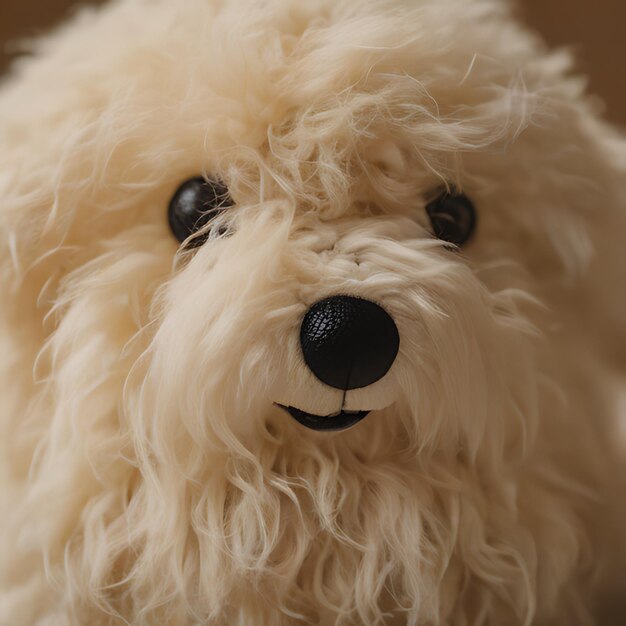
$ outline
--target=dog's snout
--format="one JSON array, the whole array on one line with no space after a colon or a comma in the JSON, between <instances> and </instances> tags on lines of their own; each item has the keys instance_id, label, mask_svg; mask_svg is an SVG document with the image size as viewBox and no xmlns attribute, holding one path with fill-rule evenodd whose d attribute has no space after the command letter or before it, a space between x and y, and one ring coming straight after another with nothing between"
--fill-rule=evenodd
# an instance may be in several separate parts
<instances>
[{"instance_id":1,"label":"dog's snout","mask_svg":"<svg viewBox=\"0 0 626 626\"><path fill-rule=\"evenodd\" d=\"M306 314L301 325L300 340L305 361L317 378L331 387L348 390L369 386L379 380L388 372L398 353L400 337L395 322L383 308L371 301L355 297L342 295L327 298L314 304Z\"/></svg>"}]
</instances>

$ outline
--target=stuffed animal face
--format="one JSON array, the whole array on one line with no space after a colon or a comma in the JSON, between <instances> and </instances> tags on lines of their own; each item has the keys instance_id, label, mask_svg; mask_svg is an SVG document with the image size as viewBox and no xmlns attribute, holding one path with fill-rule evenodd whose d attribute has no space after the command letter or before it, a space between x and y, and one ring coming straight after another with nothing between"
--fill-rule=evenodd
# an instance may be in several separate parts
<instances>
[{"instance_id":1,"label":"stuffed animal face","mask_svg":"<svg viewBox=\"0 0 626 626\"><path fill-rule=\"evenodd\" d=\"M569 496L536 478L528 465L567 476L571 465L537 449L537 433L559 432L562 410L551 385L567 387L575 377L571 354L585 349L591 362L610 353L620 299L607 285L618 271L613 252L620 244L623 146L596 118L563 54L547 54L539 41L519 28L501 3L476 1L265 3L190 1L183 4L127 0L82 17L42 45L42 58L24 63L0 96L0 129L6 149L0 157L3 312L5 430L20 434L8 453L18 476L33 476L21 523L33 528L25 552L42 550L63 581L62 604L99 608L139 624L236 623L381 623L387 614L404 623L521 623L558 602L576 572L580 521L566 506ZM560 532L565 544L537 570L538 553Z\"/></svg>"}]
</instances>

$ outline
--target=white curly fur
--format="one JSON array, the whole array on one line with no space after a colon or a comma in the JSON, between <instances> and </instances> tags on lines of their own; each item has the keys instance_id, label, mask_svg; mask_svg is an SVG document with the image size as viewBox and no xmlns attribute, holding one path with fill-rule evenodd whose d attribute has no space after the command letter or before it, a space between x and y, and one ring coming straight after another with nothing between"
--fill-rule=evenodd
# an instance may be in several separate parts
<instances>
[{"instance_id":1,"label":"white curly fur","mask_svg":"<svg viewBox=\"0 0 626 626\"><path fill-rule=\"evenodd\" d=\"M550 53L536 37L520 28L506 3L493 0L266 0L119 0L100 10L84 10L62 30L32 44L37 54L20 61L0 91L0 621L5 626L375 624L448 625L589 624L603 563L620 543L613 531L623 449L613 419L612 386L624 361L626 144L602 121L565 53ZM322 415L339 409L343 393L319 382L303 363L298 338L300 320L311 303L340 292L384 303L400 330L400 355L387 375L372 386L346 394L345 408L373 412L353 429L333 434L306 430L275 405L280 402ZM179 250L165 220L168 201L182 180L201 173L224 180L237 204L220 218L233 235L224 238L213 221L208 242L193 252ZM478 209L478 234L460 254L430 236L425 204L445 184L463 189Z\"/></svg>"}]
</instances>

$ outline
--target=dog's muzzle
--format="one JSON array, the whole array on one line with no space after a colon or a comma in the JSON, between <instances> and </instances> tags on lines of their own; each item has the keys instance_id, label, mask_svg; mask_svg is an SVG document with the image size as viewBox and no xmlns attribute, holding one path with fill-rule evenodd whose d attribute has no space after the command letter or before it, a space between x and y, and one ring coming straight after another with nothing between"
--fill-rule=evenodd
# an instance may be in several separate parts
<instances>
[{"instance_id":1,"label":"dog's muzzle","mask_svg":"<svg viewBox=\"0 0 626 626\"><path fill-rule=\"evenodd\" d=\"M369 386L381 379L390 369L398 353L400 338L395 322L383 308L371 301L355 297L342 295L327 298L314 304L305 315L300 328L300 342L304 359L308 367L319 380L331 387L347 391ZM299 423L316 430L340 430L353 425L365 417L369 411L342 411L330 416L316 416L292 407L284 407Z\"/></svg>"}]
</instances>

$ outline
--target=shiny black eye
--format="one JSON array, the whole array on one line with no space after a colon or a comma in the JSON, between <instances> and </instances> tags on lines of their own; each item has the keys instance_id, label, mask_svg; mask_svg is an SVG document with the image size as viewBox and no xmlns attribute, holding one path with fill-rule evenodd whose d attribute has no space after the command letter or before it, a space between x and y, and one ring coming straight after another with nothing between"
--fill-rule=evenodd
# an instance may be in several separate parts
<instances>
[{"instance_id":1,"label":"shiny black eye","mask_svg":"<svg viewBox=\"0 0 626 626\"><path fill-rule=\"evenodd\" d=\"M434 235L440 239L456 246L461 246L469 240L476 228L476 213L473 203L464 195L453 190L443 192L425 207L429 217Z\"/></svg>"},{"instance_id":2,"label":"shiny black eye","mask_svg":"<svg viewBox=\"0 0 626 626\"><path fill-rule=\"evenodd\" d=\"M177 190L169 204L168 213L169 224L173 233L180 242L184 241L203 227L223 210L233 205L228 190L221 182L213 180L206 180L200 176L184 182ZM188 243L188 247L197 247L203 244L208 238L208 232L193 238Z\"/></svg>"}]
</instances>

